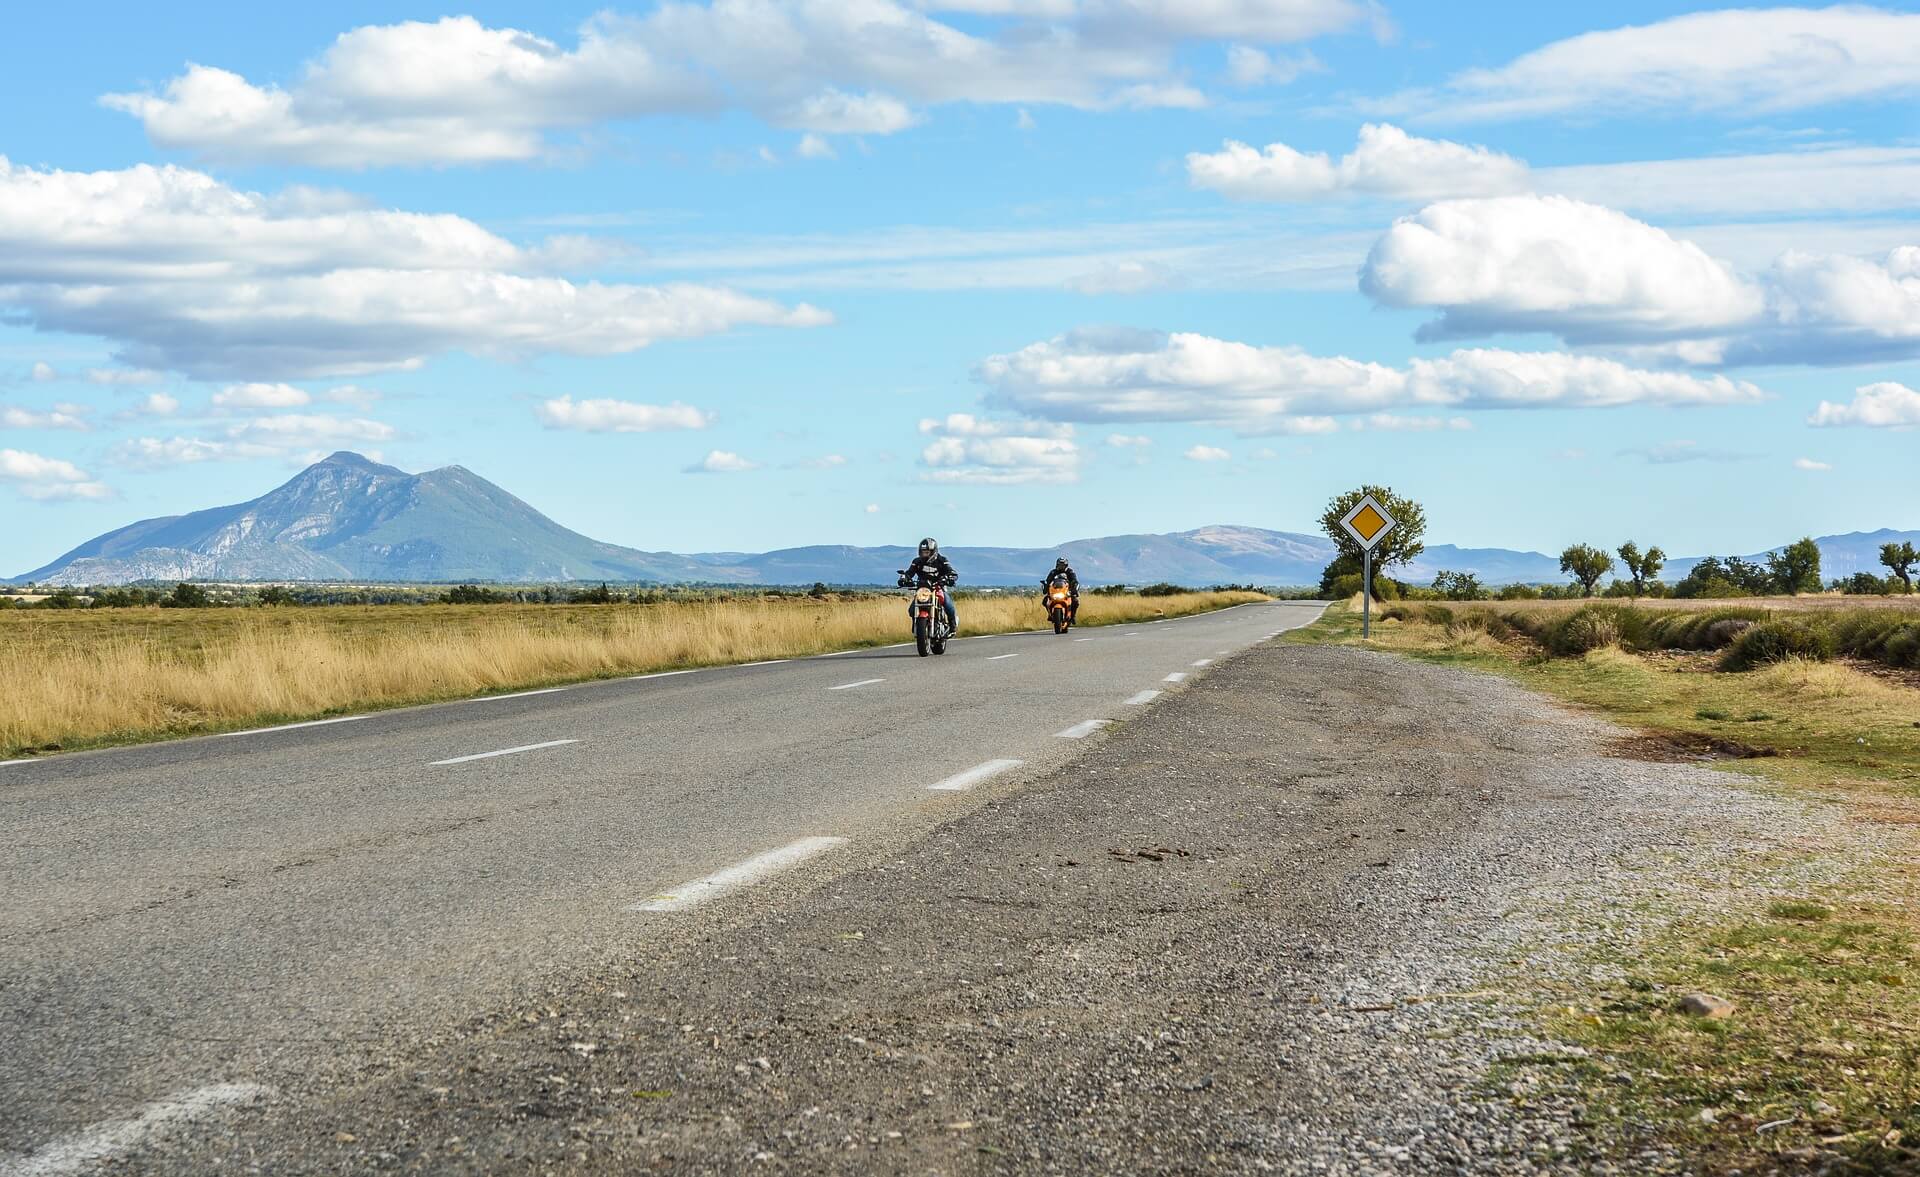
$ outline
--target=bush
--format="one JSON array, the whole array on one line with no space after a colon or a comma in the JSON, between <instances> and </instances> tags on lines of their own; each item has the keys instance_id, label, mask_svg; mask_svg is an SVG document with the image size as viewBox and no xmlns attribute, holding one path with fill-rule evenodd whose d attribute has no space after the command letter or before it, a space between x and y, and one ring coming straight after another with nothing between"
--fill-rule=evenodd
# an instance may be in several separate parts
<instances>
[{"instance_id":1,"label":"bush","mask_svg":"<svg viewBox=\"0 0 1920 1177\"><path fill-rule=\"evenodd\" d=\"M1177 595L1193 591L1187 588L1167 582L1159 582L1144 586L1138 590L1138 595L1142 597L1161 597Z\"/></svg>"},{"instance_id":2,"label":"bush","mask_svg":"<svg viewBox=\"0 0 1920 1177\"><path fill-rule=\"evenodd\" d=\"M1783 618L1758 623L1745 630L1729 649L1721 663L1723 670L1742 671L1796 657L1822 661L1830 659L1835 654L1835 641L1829 632L1800 620Z\"/></svg>"},{"instance_id":3,"label":"bush","mask_svg":"<svg viewBox=\"0 0 1920 1177\"><path fill-rule=\"evenodd\" d=\"M1666 612L1655 614L1648 620L1645 640L1647 649L1703 650L1722 649L1731 644L1745 628L1768 617L1766 610L1752 607L1724 607L1703 612Z\"/></svg>"},{"instance_id":4,"label":"bush","mask_svg":"<svg viewBox=\"0 0 1920 1177\"><path fill-rule=\"evenodd\" d=\"M1620 644L1622 632L1615 610L1596 607L1579 609L1560 623L1548 634L1548 646L1553 653L1568 656L1578 656L1599 649Z\"/></svg>"},{"instance_id":5,"label":"bush","mask_svg":"<svg viewBox=\"0 0 1920 1177\"><path fill-rule=\"evenodd\" d=\"M211 597L205 589L198 585L187 582L179 582L171 594L160 602L161 607L174 608L204 608L213 604Z\"/></svg>"},{"instance_id":6,"label":"bush","mask_svg":"<svg viewBox=\"0 0 1920 1177\"><path fill-rule=\"evenodd\" d=\"M1534 586L1526 584L1510 584L1500 588L1497 593L1497 599L1504 601L1523 600L1535 600L1541 597L1541 591Z\"/></svg>"}]
</instances>

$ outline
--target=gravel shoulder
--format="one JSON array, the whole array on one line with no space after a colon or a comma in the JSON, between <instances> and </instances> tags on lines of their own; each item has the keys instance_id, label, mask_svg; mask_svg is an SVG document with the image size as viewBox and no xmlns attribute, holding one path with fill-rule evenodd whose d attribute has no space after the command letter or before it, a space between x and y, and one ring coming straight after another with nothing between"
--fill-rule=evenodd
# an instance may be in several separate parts
<instances>
[{"instance_id":1,"label":"gravel shoulder","mask_svg":"<svg viewBox=\"0 0 1920 1177\"><path fill-rule=\"evenodd\" d=\"M1567 1049L1535 1038L1530 981L1588 968L1595 945L1621 952L1769 852L1792 847L1812 872L1845 870L1839 814L1766 797L1704 767L1616 758L1619 730L1495 678L1351 648L1268 644L1226 661L1094 742L1081 759L884 854L858 850L846 873L671 917L620 966L472 1020L451 1037L405 1045L353 1075L331 1075L134 1157L139 1171L400 1172L1451 1173L1684 1171L1682 1160L1608 1136L1565 1096L1528 1097L1501 1060L1520 1065Z\"/></svg>"}]
</instances>

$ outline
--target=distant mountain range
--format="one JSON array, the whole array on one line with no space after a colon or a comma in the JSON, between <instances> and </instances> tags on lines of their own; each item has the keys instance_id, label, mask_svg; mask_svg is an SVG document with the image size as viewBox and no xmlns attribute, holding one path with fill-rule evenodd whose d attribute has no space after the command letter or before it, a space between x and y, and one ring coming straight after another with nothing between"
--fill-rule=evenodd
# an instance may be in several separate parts
<instances>
[{"instance_id":1,"label":"distant mountain range","mask_svg":"<svg viewBox=\"0 0 1920 1177\"><path fill-rule=\"evenodd\" d=\"M457 465L414 475L343 450L316 463L273 491L246 503L137 522L89 541L13 582L85 585L150 580L429 582L643 581L754 584L887 584L914 553L910 547L811 546L760 553L725 552L686 555L644 551L603 543L566 529L495 485ZM1316 584L1335 547L1324 536L1219 525L1170 534L1137 534L1078 540L1043 549L955 547L947 550L967 585L996 586L1034 584L1057 556L1067 556L1086 583ZM1422 584L1440 570L1474 572L1486 584L1562 581L1557 558L1536 552L1432 545L1398 576ZM1920 532L1881 531L1818 538L1829 578L1877 568L1880 543L1920 539ZM1683 576L1697 558L1671 560L1667 578Z\"/></svg>"}]
</instances>

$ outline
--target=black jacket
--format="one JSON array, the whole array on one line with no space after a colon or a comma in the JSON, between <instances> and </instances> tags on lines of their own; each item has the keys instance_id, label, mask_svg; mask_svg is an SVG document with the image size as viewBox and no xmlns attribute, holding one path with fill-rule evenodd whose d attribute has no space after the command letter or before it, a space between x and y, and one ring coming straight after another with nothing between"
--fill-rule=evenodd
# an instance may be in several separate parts
<instances>
[{"instance_id":1,"label":"black jacket","mask_svg":"<svg viewBox=\"0 0 1920 1177\"><path fill-rule=\"evenodd\" d=\"M929 559L916 556L902 575L902 580L912 585L951 585L957 582L957 574L944 554L937 553Z\"/></svg>"},{"instance_id":2,"label":"black jacket","mask_svg":"<svg viewBox=\"0 0 1920 1177\"><path fill-rule=\"evenodd\" d=\"M1077 575L1070 566L1061 570L1051 571L1042 579L1041 586L1043 591L1047 589L1055 576L1064 575L1071 590L1076 596L1078 592L1078 582Z\"/></svg>"}]
</instances>

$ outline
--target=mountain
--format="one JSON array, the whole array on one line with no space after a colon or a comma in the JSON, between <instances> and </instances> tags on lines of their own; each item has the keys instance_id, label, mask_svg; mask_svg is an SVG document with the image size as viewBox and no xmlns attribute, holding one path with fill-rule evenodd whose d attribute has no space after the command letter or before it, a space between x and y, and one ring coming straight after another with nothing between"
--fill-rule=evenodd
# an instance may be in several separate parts
<instances>
[{"instance_id":1,"label":"mountain","mask_svg":"<svg viewBox=\"0 0 1920 1177\"><path fill-rule=\"evenodd\" d=\"M712 570L679 555L640 552L596 541L562 527L495 485L457 465L415 475L341 451L313 465L270 493L245 503L134 523L88 542L18 579L51 584L105 584L147 579L282 580L652 580L713 579Z\"/></svg>"},{"instance_id":2,"label":"mountain","mask_svg":"<svg viewBox=\"0 0 1920 1177\"><path fill-rule=\"evenodd\" d=\"M257 500L178 516L141 521L96 538L16 580L48 584L102 584L141 580L559 581L582 580L763 584L888 584L913 555L912 547L805 546L762 553L717 552L688 555L641 551L602 543L568 530L493 484L458 465L414 475L346 451L329 456ZM1167 534L1133 534L1070 541L1051 548L955 547L946 549L969 586L1035 585L1057 556L1066 556L1087 583L1143 583L1316 585L1335 548L1324 536L1223 525ZM1425 584L1440 570L1473 572L1486 584L1564 581L1556 557L1534 552L1434 544L1396 577ZM1878 568L1878 549L1883 542L1920 541L1920 532L1883 531L1818 538L1827 579ZM1663 575L1670 582L1681 577L1699 558L1672 558Z\"/></svg>"}]
</instances>

